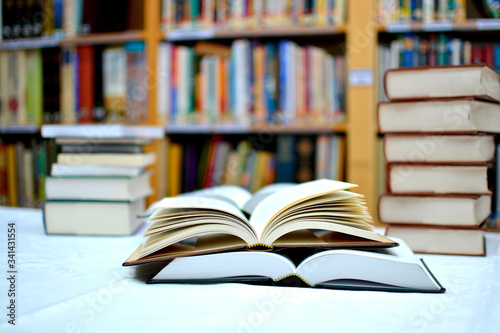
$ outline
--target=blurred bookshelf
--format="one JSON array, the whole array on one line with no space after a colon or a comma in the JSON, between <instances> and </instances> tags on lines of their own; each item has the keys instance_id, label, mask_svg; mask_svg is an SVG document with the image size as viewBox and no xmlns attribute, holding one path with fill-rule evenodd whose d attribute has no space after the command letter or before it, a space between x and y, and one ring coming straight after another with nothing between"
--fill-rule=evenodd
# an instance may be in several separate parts
<instances>
[{"instance_id":1,"label":"blurred bookshelf","mask_svg":"<svg viewBox=\"0 0 500 333\"><path fill-rule=\"evenodd\" d=\"M380 190L379 147L375 117L375 105L382 97L381 76L384 69L379 49L390 47L394 40L408 38L407 34L423 37L442 33L483 45L494 42L500 30L500 18L487 18L469 1L465 2L465 16L448 13L450 20L425 21L416 19L392 20L383 19L381 6L393 2L375 0L306 2L303 8L287 8L270 1L231 1L231 8L214 7L214 1L186 1L186 7L175 9L176 2L169 0L93 2L81 1L83 7L54 8L53 22L42 21L43 30L37 35L20 37L3 35L1 43L2 64L6 64L8 56L41 64L41 70L34 71L38 84L31 87L34 108L9 110L8 95L2 95L0 138L22 135L38 137L42 124L97 124L148 125L159 126L165 134L146 148L157 153L160 162L153 166L152 184L167 184L169 143L187 143L189 134L209 141L211 136L223 135L234 148L243 137L255 135L309 137L314 142L319 137L327 135L341 138L344 143L342 180L358 184L360 193L365 194L370 211L376 214L376 195ZM114 82L103 79L103 56L121 66ZM183 72L182 85L172 100L172 90L180 87L165 85L165 81L179 83L179 72L172 72L174 62L186 55L194 60L175 64ZM255 57L267 56L274 51L272 78L266 77L270 72L261 62L257 69ZM337 61L343 72L341 84L328 79ZM93 74L77 85L71 72L84 71L88 67ZM166 195L166 185L156 187L149 203ZM323 95L313 95L323 87L335 87L338 101L323 89ZM116 10L119 19L115 24L105 22L106 14ZM106 95L104 85L119 84L110 89L119 91L118 96ZM10 84L10 74L2 67L2 86ZM248 79L237 83L228 73L248 75ZM207 82L217 82L224 90L208 90ZM126 86L127 74L135 75L135 83ZM322 64L330 64L312 70L313 58ZM298 75L311 75L301 83L297 79ZM3 15L14 9L5 7L7 2L3 2ZM251 59L241 56L248 50L252 51ZM265 95L268 88L274 89L272 98ZM245 91L250 94L242 99L237 91ZM292 52L293 56L280 61L280 51L283 57ZM273 117L263 111L277 113L284 117ZM311 56L308 63L294 61ZM131 96L142 86L138 99ZM165 50L171 54L166 66ZM92 57L91 63L84 60L85 56ZM312 115L320 109L329 111ZM28 67L21 65L21 71L26 72ZM308 94L297 94L308 88ZM312 108L312 100L320 103ZM204 111L214 111L208 117ZM173 107L168 100L178 103Z\"/></svg>"}]
</instances>

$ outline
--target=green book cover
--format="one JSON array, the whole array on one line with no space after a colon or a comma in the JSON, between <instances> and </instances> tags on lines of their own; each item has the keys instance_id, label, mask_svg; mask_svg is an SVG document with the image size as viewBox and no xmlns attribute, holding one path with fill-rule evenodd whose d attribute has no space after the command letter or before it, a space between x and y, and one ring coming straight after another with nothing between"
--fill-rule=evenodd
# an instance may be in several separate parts
<instances>
[{"instance_id":1,"label":"green book cover","mask_svg":"<svg viewBox=\"0 0 500 333\"><path fill-rule=\"evenodd\" d=\"M40 49L35 50L30 50L26 52L26 64L27 62L26 71L26 97L27 121L31 124L41 124L43 111L43 82L42 59L42 54Z\"/></svg>"}]
</instances>

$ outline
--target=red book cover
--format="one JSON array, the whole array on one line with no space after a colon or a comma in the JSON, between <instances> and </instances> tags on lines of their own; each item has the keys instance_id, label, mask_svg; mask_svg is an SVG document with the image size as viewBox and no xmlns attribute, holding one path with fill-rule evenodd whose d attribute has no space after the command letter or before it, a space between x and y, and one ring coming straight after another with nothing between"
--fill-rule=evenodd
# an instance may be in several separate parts
<instances>
[{"instance_id":1,"label":"red book cover","mask_svg":"<svg viewBox=\"0 0 500 333\"><path fill-rule=\"evenodd\" d=\"M494 49L493 45L490 45L483 47L483 58L484 62L493 68L494 68Z\"/></svg>"},{"instance_id":2,"label":"red book cover","mask_svg":"<svg viewBox=\"0 0 500 333\"><path fill-rule=\"evenodd\" d=\"M208 156L206 163L206 166L204 179L203 184L203 188L206 188L211 187L212 182L214 174L215 161L216 159L217 153L217 149L222 138L222 136L218 134L214 134L211 139Z\"/></svg>"},{"instance_id":3,"label":"red book cover","mask_svg":"<svg viewBox=\"0 0 500 333\"><path fill-rule=\"evenodd\" d=\"M82 123L89 123L93 122L92 111L94 107L94 49L92 45L78 46L79 66L79 76L80 100L79 121Z\"/></svg>"},{"instance_id":4,"label":"red book cover","mask_svg":"<svg viewBox=\"0 0 500 333\"><path fill-rule=\"evenodd\" d=\"M471 63L474 64L479 64L484 62L483 50L482 47L477 46L473 46L471 49Z\"/></svg>"}]
</instances>

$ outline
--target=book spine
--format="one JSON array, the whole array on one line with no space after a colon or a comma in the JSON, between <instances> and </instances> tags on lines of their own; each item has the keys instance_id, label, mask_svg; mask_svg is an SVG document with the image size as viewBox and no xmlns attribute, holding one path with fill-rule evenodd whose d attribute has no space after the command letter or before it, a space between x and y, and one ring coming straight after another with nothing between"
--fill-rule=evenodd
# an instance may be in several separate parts
<instances>
[{"instance_id":1,"label":"book spine","mask_svg":"<svg viewBox=\"0 0 500 333\"><path fill-rule=\"evenodd\" d=\"M77 50L79 57L79 88L80 94L79 123L93 123L93 110L95 106L94 101L94 76L95 72L94 67L94 60L95 58L93 46L79 46Z\"/></svg>"},{"instance_id":2,"label":"book spine","mask_svg":"<svg viewBox=\"0 0 500 333\"><path fill-rule=\"evenodd\" d=\"M147 92L143 82L145 75L145 45L143 41L126 42L124 47L126 54L126 82L125 105L125 121L132 124L143 123L147 121Z\"/></svg>"}]
</instances>

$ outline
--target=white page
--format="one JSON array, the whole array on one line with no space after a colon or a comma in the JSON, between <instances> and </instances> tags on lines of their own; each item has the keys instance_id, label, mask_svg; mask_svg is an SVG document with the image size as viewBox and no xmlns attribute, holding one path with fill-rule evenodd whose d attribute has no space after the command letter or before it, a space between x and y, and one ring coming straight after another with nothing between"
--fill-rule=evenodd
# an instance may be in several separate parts
<instances>
[{"instance_id":1,"label":"white page","mask_svg":"<svg viewBox=\"0 0 500 333\"><path fill-rule=\"evenodd\" d=\"M165 198L161 200L153 207L154 209L165 208L176 208L178 209L187 208L195 210L199 209L218 210L226 212L239 218L243 221L247 221L247 219L241 211L236 207L222 200L205 197L200 197L182 196L180 197L173 197Z\"/></svg>"},{"instance_id":2,"label":"white page","mask_svg":"<svg viewBox=\"0 0 500 333\"><path fill-rule=\"evenodd\" d=\"M270 277L274 280L281 278L294 272L295 267L290 260L277 254L265 252L253 252L237 252L223 253L199 256L177 258L160 271L152 280L197 279L208 279L238 276L263 276Z\"/></svg>"},{"instance_id":3,"label":"white page","mask_svg":"<svg viewBox=\"0 0 500 333\"><path fill-rule=\"evenodd\" d=\"M251 215L255 209L257 205L269 196L281 190L289 188L298 185L295 183L278 183L274 184L268 185L262 188L258 191L253 194L250 200L249 199L241 209Z\"/></svg>"},{"instance_id":4,"label":"white page","mask_svg":"<svg viewBox=\"0 0 500 333\"><path fill-rule=\"evenodd\" d=\"M250 219L251 224L256 231L258 236L260 237L271 219L281 211L287 208L296 202L308 199L312 197L332 192L358 187L357 185L343 182L325 179L322 179L305 183L289 188L284 189L268 196L266 200L256 207Z\"/></svg>"},{"instance_id":5,"label":"white page","mask_svg":"<svg viewBox=\"0 0 500 333\"><path fill-rule=\"evenodd\" d=\"M192 197L213 198L225 201L234 205L240 209L244 206L247 201L249 201L252 195L249 191L244 188L238 186L228 185L222 185L209 188L186 193L181 194L177 197Z\"/></svg>"}]
</instances>

